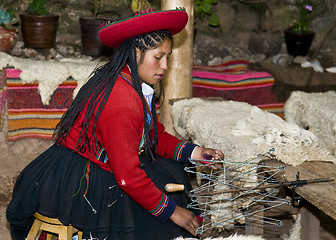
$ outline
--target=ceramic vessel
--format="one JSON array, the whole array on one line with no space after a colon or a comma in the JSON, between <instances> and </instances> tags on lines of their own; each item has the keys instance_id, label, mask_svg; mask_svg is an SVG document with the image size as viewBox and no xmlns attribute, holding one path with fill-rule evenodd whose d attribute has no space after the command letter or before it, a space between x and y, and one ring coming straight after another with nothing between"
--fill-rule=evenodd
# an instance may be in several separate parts
<instances>
[{"instance_id":1,"label":"ceramic vessel","mask_svg":"<svg viewBox=\"0 0 336 240\"><path fill-rule=\"evenodd\" d=\"M80 17L81 37L82 47L82 51L85 55L94 56L108 56L112 54L114 50L114 49L108 47L104 45L103 45L98 36L98 33L100 25L106 21L108 21L106 19L102 19L91 17Z\"/></svg>"},{"instance_id":2,"label":"ceramic vessel","mask_svg":"<svg viewBox=\"0 0 336 240\"><path fill-rule=\"evenodd\" d=\"M20 15L22 36L25 47L36 48L50 48L54 46L56 38L57 32L59 15L53 14L45 16L22 14Z\"/></svg>"},{"instance_id":3,"label":"ceramic vessel","mask_svg":"<svg viewBox=\"0 0 336 240\"><path fill-rule=\"evenodd\" d=\"M7 53L9 53L13 48L17 40L18 36L18 35L15 29L12 29L12 30L1 27L0 28L0 51Z\"/></svg>"},{"instance_id":4,"label":"ceramic vessel","mask_svg":"<svg viewBox=\"0 0 336 240\"><path fill-rule=\"evenodd\" d=\"M287 47L287 52L289 55L298 56L306 56L308 53L312 43L315 33L314 32L306 33L295 33L288 30L287 29L284 33L286 45Z\"/></svg>"}]
</instances>

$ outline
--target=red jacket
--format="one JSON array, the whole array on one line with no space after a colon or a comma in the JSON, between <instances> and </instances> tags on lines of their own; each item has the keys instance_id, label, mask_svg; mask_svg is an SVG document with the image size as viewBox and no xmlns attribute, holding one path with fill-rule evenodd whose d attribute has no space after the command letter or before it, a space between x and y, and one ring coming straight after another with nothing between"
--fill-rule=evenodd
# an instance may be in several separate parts
<instances>
[{"instance_id":1,"label":"red jacket","mask_svg":"<svg viewBox=\"0 0 336 240\"><path fill-rule=\"evenodd\" d=\"M167 220L175 209L175 203L171 200L156 187L152 181L140 167L140 163L138 154L139 150L139 144L141 140L144 126L144 114L142 104L140 98L130 83L119 76L99 118L96 127L96 133L99 143L103 145L106 151L109 161L106 163L97 160L96 153L89 152L87 147L87 152L77 152L97 164L102 168L108 171L112 171L120 188L140 205L163 221ZM163 125L158 122L158 137L157 154L166 158L180 160L182 151L186 143L165 132ZM61 144L75 151L75 145L78 139L84 113L79 116L79 121L73 126L65 140ZM123 68L123 76L131 77L127 66ZM94 122L92 119L88 131L91 132Z\"/></svg>"}]
</instances>

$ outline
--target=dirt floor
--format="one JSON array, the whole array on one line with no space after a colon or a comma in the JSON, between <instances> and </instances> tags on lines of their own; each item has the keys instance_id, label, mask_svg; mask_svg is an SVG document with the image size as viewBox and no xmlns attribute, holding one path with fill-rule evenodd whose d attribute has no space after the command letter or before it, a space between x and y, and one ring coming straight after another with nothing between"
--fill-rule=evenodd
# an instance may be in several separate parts
<instances>
[{"instance_id":1,"label":"dirt floor","mask_svg":"<svg viewBox=\"0 0 336 240\"><path fill-rule=\"evenodd\" d=\"M15 142L9 143L5 143L4 133L0 131L0 161L1 165L0 172L0 240L11 240L8 223L6 220L5 213L6 207L11 199L12 189L14 185L16 179L19 174L24 167L30 163L33 159L50 146L51 142L46 140L28 139L20 140Z\"/></svg>"},{"instance_id":2,"label":"dirt floor","mask_svg":"<svg viewBox=\"0 0 336 240\"><path fill-rule=\"evenodd\" d=\"M51 145L51 141L44 140L30 139L21 140L10 143L4 141L4 133L0 131L0 153L1 151L0 160L1 164L0 173L0 240L11 240L8 223L5 216L5 210L11 198L12 189L16 179L21 170L37 156ZM293 225L293 214L297 214L297 209L287 205L285 206L267 213L265 213L272 217L277 218L282 220L283 226L279 227L271 226L263 228L264 236L267 240L274 240L278 239L289 240L288 238L289 232ZM321 218L321 233L320 240L336 240L336 222L323 215ZM208 236L215 237L219 236L226 237L231 235L235 232L239 234L245 234L245 228L237 227L220 233L216 231L212 231L205 232L202 236L203 238Z\"/></svg>"}]
</instances>

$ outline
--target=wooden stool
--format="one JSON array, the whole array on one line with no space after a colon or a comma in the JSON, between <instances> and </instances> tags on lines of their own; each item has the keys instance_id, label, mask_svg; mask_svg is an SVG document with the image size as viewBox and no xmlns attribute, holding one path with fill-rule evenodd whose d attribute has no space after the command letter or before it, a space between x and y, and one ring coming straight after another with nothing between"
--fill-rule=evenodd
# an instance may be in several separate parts
<instances>
[{"instance_id":1,"label":"wooden stool","mask_svg":"<svg viewBox=\"0 0 336 240\"><path fill-rule=\"evenodd\" d=\"M78 239L81 240L82 238L82 232L77 229L71 225L67 226L63 225L58 219L54 218L50 218L39 214L40 213L36 213L34 214L35 220L30 230L26 240L34 240L38 239L42 232L43 231L47 232L47 240L51 240L54 235L52 234L54 234L58 235L58 239L61 240L72 240L73 234L76 233L78 234Z\"/></svg>"}]
</instances>

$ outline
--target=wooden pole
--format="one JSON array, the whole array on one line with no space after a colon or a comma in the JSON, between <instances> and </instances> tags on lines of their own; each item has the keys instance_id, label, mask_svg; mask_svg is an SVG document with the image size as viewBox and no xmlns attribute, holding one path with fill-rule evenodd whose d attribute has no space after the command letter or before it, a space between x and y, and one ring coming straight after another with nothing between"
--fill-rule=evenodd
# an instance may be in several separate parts
<instances>
[{"instance_id":1,"label":"wooden pole","mask_svg":"<svg viewBox=\"0 0 336 240\"><path fill-rule=\"evenodd\" d=\"M183 31L174 36L173 54L170 57L168 70L162 83L164 91L165 97L163 104L160 109L160 121L164 124L166 131L174 135L175 133L171 116L171 106L168 100L182 98L188 98L192 97L192 79L193 57L193 36L194 26L193 28L194 20L194 0L161 0L161 10L176 9L176 7L184 7L189 17L187 25Z\"/></svg>"}]
</instances>

